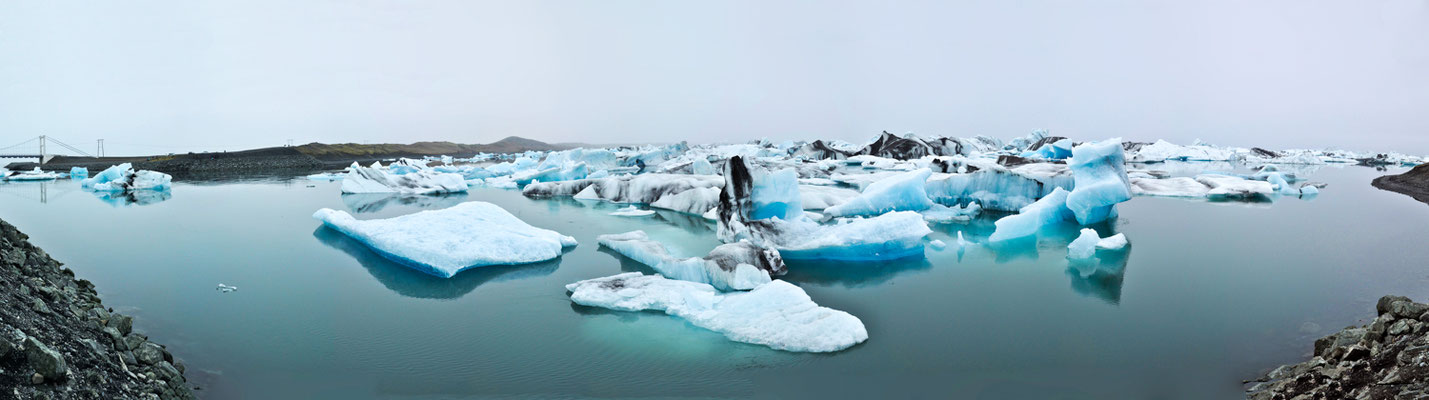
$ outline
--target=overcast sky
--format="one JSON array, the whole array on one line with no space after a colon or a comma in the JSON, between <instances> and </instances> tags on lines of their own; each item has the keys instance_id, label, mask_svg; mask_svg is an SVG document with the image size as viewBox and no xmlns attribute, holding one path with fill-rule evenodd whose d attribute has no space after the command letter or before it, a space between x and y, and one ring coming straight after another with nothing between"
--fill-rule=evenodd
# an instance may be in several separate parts
<instances>
[{"instance_id":1,"label":"overcast sky","mask_svg":"<svg viewBox=\"0 0 1429 400\"><path fill-rule=\"evenodd\" d=\"M882 131L930 135L1015 137L1040 127L1078 139L1121 137L1278 148L1325 147L1429 153L1429 2L1424 0L1346 1L722 1L66 1L15 0L0 2L0 147L45 133L87 150L103 137L110 155L246 148L309 142L410 142L429 139L483 144L512 134L552 142L620 143L834 138L860 142Z\"/></svg>"}]
</instances>

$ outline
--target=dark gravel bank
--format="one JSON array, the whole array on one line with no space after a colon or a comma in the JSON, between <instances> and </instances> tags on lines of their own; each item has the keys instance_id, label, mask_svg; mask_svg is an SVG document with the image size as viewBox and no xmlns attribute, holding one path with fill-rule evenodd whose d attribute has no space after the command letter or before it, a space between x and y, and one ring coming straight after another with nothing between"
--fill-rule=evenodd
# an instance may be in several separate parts
<instances>
[{"instance_id":1,"label":"dark gravel bank","mask_svg":"<svg viewBox=\"0 0 1429 400\"><path fill-rule=\"evenodd\" d=\"M161 345L149 342L145 336L132 331L133 320L104 307L90 282L75 278L73 272L27 241L28 237L6 222L0 220L0 399L191 399L195 397L184 376L185 367Z\"/></svg>"},{"instance_id":2,"label":"dark gravel bank","mask_svg":"<svg viewBox=\"0 0 1429 400\"><path fill-rule=\"evenodd\" d=\"M1421 202L1429 203L1429 164L1421 164L1402 174L1396 175L1388 175L1377 178L1372 181L1373 186L1380 189L1408 195Z\"/></svg>"}]
</instances>

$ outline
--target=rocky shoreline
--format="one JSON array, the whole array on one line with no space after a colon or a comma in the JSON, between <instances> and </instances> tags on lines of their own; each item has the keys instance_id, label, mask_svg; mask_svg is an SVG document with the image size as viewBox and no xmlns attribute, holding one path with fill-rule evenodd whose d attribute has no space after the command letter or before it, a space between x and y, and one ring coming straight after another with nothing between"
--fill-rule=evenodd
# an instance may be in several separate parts
<instances>
[{"instance_id":1,"label":"rocky shoreline","mask_svg":"<svg viewBox=\"0 0 1429 400\"><path fill-rule=\"evenodd\" d=\"M1377 188L1410 196L1419 202L1429 203L1429 164L1421 164L1402 174L1381 176L1372 181L1372 185Z\"/></svg>"},{"instance_id":2,"label":"rocky shoreline","mask_svg":"<svg viewBox=\"0 0 1429 400\"><path fill-rule=\"evenodd\" d=\"M1429 399L1429 304L1418 303L1402 296L1385 296L1376 303L1377 317L1368 325L1348 328L1317 340L1314 345L1314 356L1309 361L1278 367L1259 379L1248 389L1247 398L1254 400L1311 399Z\"/></svg>"},{"instance_id":3,"label":"rocky shoreline","mask_svg":"<svg viewBox=\"0 0 1429 400\"><path fill-rule=\"evenodd\" d=\"M5 221L0 220L0 291L6 295L0 296L0 398L40 399L192 399L196 396L184 376L185 368L164 346L148 341L146 336L133 331L133 319L103 306L91 282L75 277L73 272L30 243L27 236Z\"/></svg>"}]
</instances>

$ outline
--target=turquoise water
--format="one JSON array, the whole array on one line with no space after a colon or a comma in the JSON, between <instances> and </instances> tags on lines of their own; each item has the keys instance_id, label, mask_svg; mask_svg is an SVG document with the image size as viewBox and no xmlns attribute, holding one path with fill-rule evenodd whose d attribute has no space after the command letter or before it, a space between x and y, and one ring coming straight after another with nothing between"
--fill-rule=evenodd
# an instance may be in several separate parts
<instances>
[{"instance_id":1,"label":"turquoise water","mask_svg":"<svg viewBox=\"0 0 1429 400\"><path fill-rule=\"evenodd\" d=\"M701 255L716 245L712 223L667 211L646 219L609 216L620 205L522 197L517 191L481 189L467 195L413 199L340 196L336 183L293 180L175 184L171 197L124 206L125 199L100 200L71 182L0 184L0 216L31 236L31 240L97 286L108 305L137 316L136 328L171 348L206 398L429 398L906 396L974 399L1243 398L1241 383L1262 370L1307 356L1314 338L1371 317L1374 299L1390 292L1428 300L1429 206L1367 184L1373 177L1403 169L1321 168L1308 178L1330 184L1317 199L1252 204L1140 197L1120 206L1121 218L1096 229L1127 234L1133 246L1125 258L1103 260L1097 265L1068 265L1065 246L1077 235L1075 226L1035 241L957 252L954 237L959 230L976 242L992 232L990 217L965 225L935 225L935 238L950 243L949 249L898 262L791 262L785 279L802 287L819 304L850 312L865 321L870 341L836 354L795 354L734 342L662 314L614 312L572 305L562 286L578 280L647 269L597 247L595 235L642 229L686 255ZM525 266L480 268L441 280L390 263L309 217L322 206L353 212L360 218L383 218L474 200L496 203L533 225L575 236L581 243L558 260ZM240 288L231 294L215 291L219 282Z\"/></svg>"}]
</instances>

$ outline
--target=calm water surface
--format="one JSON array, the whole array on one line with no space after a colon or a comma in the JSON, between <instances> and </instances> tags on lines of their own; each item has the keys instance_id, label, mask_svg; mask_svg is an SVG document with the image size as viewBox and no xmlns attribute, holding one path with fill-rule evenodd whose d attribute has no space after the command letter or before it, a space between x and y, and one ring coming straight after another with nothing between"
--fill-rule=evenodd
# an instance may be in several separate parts
<instances>
[{"instance_id":1,"label":"calm water surface","mask_svg":"<svg viewBox=\"0 0 1429 400\"><path fill-rule=\"evenodd\" d=\"M702 255L716 244L712 223L673 212L636 220L606 215L620 206L571 200L527 199L515 191L481 189L467 195L414 199L339 195L337 183L311 183L307 180L176 184L169 199L102 199L78 189L78 182L0 184L0 215L81 276L94 282L108 305L137 316L136 329L167 345L185 363L205 398L392 398L705 397L904 396L987 399L1228 399L1243 398L1241 382L1267 368L1306 357L1314 338L1371 317L1374 299L1391 292L1429 300L1429 206L1367 184L1374 176L1404 171L1326 167L1308 177L1331 185L1316 199L1251 204L1140 197L1122 205L1120 219L1097 227L1104 235L1123 231L1133 243L1129 254L1088 265L1071 265L1063 256L1077 228L1054 229L1040 239L987 248L928 250L926 258L879 263L792 263L785 279L803 287L817 303L858 315L869 329L869 341L837 354L794 354L733 342L663 314L614 312L572 305L562 286L573 281L647 269L597 247L596 235L642 229L686 255ZM349 211L363 219L391 217L475 200L496 203L531 224L574 236L582 243L556 261L524 266L479 268L442 280L392 264L309 217L322 206ZM968 224L936 225L934 238L953 244L958 230L977 243L992 232L991 217ZM219 282L240 287L233 294L215 291Z\"/></svg>"}]
</instances>

